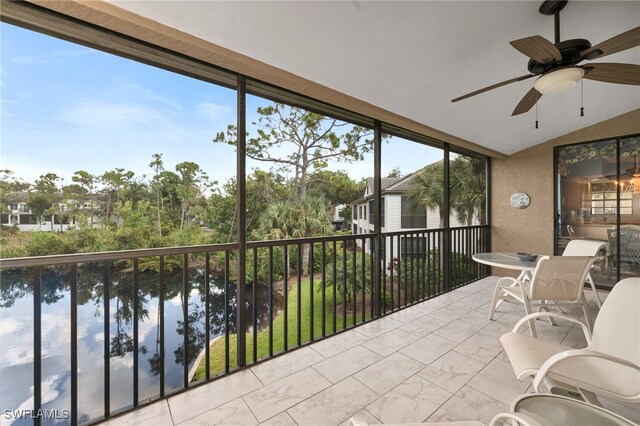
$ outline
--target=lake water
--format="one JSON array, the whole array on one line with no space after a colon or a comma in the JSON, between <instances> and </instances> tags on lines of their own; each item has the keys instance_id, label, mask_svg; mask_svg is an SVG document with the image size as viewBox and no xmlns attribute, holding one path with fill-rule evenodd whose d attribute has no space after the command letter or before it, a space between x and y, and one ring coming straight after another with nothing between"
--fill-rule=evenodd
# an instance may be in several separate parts
<instances>
[{"instance_id":1,"label":"lake water","mask_svg":"<svg viewBox=\"0 0 640 426\"><path fill-rule=\"evenodd\" d=\"M32 419L10 420L4 418L4 410L29 409L33 407L33 309L32 272L28 270L7 270L0 273L0 403L3 424L32 424ZM104 307L103 297L104 265L89 264L78 266L77 305L78 413L80 423L101 417L104 411ZM42 409L70 409L71 376L70 371L70 294L69 267L43 268L41 276L42 344ZM109 328L111 413L133 405L133 272L110 266ZM159 396L160 376L159 335L159 274L155 272L140 272L138 305L139 361L139 402ZM182 291L183 287L183 273L180 269L165 273L164 281L165 353L165 393L183 387L184 352ZM197 356L205 348L205 277L203 268L193 268L188 271L189 337L187 365L191 368ZM224 334L225 285L223 277L210 275L210 338ZM264 324L268 314L268 287L259 285L257 289L258 324ZM229 283L229 332L235 332L236 309L235 284ZM251 324L251 286L247 286L249 324ZM43 424L69 423L69 419L43 420Z\"/></svg>"}]
</instances>

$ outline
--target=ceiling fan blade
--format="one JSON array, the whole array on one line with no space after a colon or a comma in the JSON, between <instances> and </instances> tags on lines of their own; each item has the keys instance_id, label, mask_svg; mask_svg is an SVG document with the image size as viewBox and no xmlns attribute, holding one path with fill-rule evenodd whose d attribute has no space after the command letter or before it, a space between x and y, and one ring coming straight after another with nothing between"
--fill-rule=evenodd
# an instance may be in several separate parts
<instances>
[{"instance_id":1,"label":"ceiling fan blade","mask_svg":"<svg viewBox=\"0 0 640 426\"><path fill-rule=\"evenodd\" d=\"M456 102L476 95L505 85L524 80L534 76L534 74L529 74L531 75L526 75L518 77L498 83L492 85L469 93L459 97L452 100L452 102Z\"/></svg>"},{"instance_id":2,"label":"ceiling fan blade","mask_svg":"<svg viewBox=\"0 0 640 426\"><path fill-rule=\"evenodd\" d=\"M598 44L580 53L582 58L591 59L608 55L640 45L640 26L624 32Z\"/></svg>"},{"instance_id":3,"label":"ceiling fan blade","mask_svg":"<svg viewBox=\"0 0 640 426\"><path fill-rule=\"evenodd\" d=\"M512 116L518 115L526 112L530 110L537 102L542 96L542 93L538 92L535 88L532 88L522 99L513 111Z\"/></svg>"},{"instance_id":4,"label":"ceiling fan blade","mask_svg":"<svg viewBox=\"0 0 640 426\"><path fill-rule=\"evenodd\" d=\"M548 40L538 35L533 36L511 41L510 43L513 47L530 58L540 63L544 63L556 61L560 61L562 57L561 53L555 45Z\"/></svg>"},{"instance_id":5,"label":"ceiling fan blade","mask_svg":"<svg viewBox=\"0 0 640 426\"><path fill-rule=\"evenodd\" d=\"M591 63L584 66L585 74L583 78L593 80L612 83L632 85L640 85L640 65L616 63Z\"/></svg>"}]
</instances>

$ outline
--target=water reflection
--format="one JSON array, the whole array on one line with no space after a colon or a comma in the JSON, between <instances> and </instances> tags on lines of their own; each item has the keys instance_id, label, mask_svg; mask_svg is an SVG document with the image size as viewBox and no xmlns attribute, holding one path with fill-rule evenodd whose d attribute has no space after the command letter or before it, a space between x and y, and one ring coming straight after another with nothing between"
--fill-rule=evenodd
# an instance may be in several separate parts
<instances>
[{"instance_id":1,"label":"water reflection","mask_svg":"<svg viewBox=\"0 0 640 426\"><path fill-rule=\"evenodd\" d=\"M138 313L138 372L139 398L141 402L158 397L160 393L160 273L152 271L139 272L138 297L134 297L132 268L111 264L86 264L77 266L78 400L79 421L84 422L101 417L104 412L104 316L104 290L105 274L109 283L109 320L110 410L114 411L133 406L133 340L134 302ZM0 410L31 409L33 405L33 274L31 270L7 270L0 273L0 374ZM41 270L42 348L42 409L69 409L71 390L70 357L70 287L70 267L48 267ZM188 309L186 329L188 337L186 361L184 348L183 271L179 269L166 270L164 276L164 295L165 345L164 374L165 392L182 388L185 361L189 369L205 346L205 269L198 267L188 269L187 280ZM210 274L210 338L224 334L225 285L223 276ZM229 332L235 332L235 283L228 286ZM3 424L32 424L32 419L3 420ZM266 286L258 286L259 301L268 301ZM261 304L258 309L260 316L257 323L262 323L267 315L267 306ZM69 423L62 420L44 420L43 424Z\"/></svg>"}]
</instances>

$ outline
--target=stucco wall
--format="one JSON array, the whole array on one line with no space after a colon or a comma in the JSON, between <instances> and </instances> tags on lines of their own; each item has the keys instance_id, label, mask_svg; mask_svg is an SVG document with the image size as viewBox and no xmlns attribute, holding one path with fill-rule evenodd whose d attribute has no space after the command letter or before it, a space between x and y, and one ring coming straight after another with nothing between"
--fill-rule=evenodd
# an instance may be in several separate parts
<instances>
[{"instance_id":1,"label":"stucco wall","mask_svg":"<svg viewBox=\"0 0 640 426\"><path fill-rule=\"evenodd\" d=\"M640 109L635 110L559 137L536 146L519 152L506 159L492 161L492 193L491 197L492 217L492 252L518 252L523 251L544 254L553 254L554 217L553 204L554 181L553 168L553 147L581 142L640 133ZM529 207L521 210L510 207L509 200L511 194L519 191L527 193L531 200ZM509 271L496 269L492 272L497 275L514 275Z\"/></svg>"}]
</instances>

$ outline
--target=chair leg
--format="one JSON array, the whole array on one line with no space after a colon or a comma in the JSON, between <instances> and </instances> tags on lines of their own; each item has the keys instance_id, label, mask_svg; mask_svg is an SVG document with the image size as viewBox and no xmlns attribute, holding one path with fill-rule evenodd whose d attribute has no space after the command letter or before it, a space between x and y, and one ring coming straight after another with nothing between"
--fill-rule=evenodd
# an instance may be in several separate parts
<instances>
[{"instance_id":1,"label":"chair leg","mask_svg":"<svg viewBox=\"0 0 640 426\"><path fill-rule=\"evenodd\" d=\"M599 309L601 309L602 305L602 303L600 299L593 280L591 275L589 272L586 279L590 286L591 286L592 290L594 293L595 299Z\"/></svg>"},{"instance_id":2,"label":"chair leg","mask_svg":"<svg viewBox=\"0 0 640 426\"><path fill-rule=\"evenodd\" d=\"M549 308L546 306L539 306L537 310L537 312L543 311L548 312L550 312ZM547 317L547 319L550 324L550 325L555 326L556 324L555 320L551 317ZM546 303L545 304L549 302L548 300L543 300L542 303Z\"/></svg>"},{"instance_id":3,"label":"chair leg","mask_svg":"<svg viewBox=\"0 0 640 426\"><path fill-rule=\"evenodd\" d=\"M489 320L493 320L494 314L496 309L498 305L498 302L499 296L502 290L502 287L499 281L497 282L494 290L494 294L492 299L490 312L489 316Z\"/></svg>"},{"instance_id":4,"label":"chair leg","mask_svg":"<svg viewBox=\"0 0 640 426\"><path fill-rule=\"evenodd\" d=\"M582 307L585 318L586 325L588 329L590 334L593 332L591 319L588 310L588 304L585 296L582 293L581 304L582 302Z\"/></svg>"},{"instance_id":5,"label":"chair leg","mask_svg":"<svg viewBox=\"0 0 640 426\"><path fill-rule=\"evenodd\" d=\"M528 322L530 330L530 334L532 338L537 338L537 333L535 327L535 320L529 320ZM524 299L524 304L526 316L532 313L530 303L527 297L526 296L522 299Z\"/></svg>"},{"instance_id":6,"label":"chair leg","mask_svg":"<svg viewBox=\"0 0 640 426\"><path fill-rule=\"evenodd\" d=\"M602 405L594 393L580 389L578 389L581 395L585 402L586 402L597 407L601 407L602 409Z\"/></svg>"}]
</instances>

